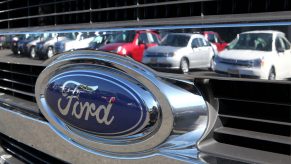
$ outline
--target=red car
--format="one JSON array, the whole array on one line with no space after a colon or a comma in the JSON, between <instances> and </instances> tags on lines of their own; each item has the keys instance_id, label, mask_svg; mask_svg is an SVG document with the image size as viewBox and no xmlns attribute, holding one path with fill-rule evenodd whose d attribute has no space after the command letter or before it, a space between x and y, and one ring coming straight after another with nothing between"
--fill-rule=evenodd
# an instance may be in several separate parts
<instances>
[{"instance_id":1,"label":"red car","mask_svg":"<svg viewBox=\"0 0 291 164\"><path fill-rule=\"evenodd\" d=\"M219 52L225 49L225 48L228 44L228 43L222 40L220 36L217 32L209 31L204 31L206 32L202 32L202 33L208 41L214 44L217 48L218 52Z\"/></svg>"},{"instance_id":2,"label":"red car","mask_svg":"<svg viewBox=\"0 0 291 164\"><path fill-rule=\"evenodd\" d=\"M141 62L143 57L144 50L150 47L156 46L159 44L160 40L160 36L156 32L152 31L148 31L142 30L144 31L127 31L119 33L116 34L110 42L110 43L103 46L98 49L99 50L103 51L114 52L120 55L124 56L128 56L139 62Z\"/></svg>"}]
</instances>

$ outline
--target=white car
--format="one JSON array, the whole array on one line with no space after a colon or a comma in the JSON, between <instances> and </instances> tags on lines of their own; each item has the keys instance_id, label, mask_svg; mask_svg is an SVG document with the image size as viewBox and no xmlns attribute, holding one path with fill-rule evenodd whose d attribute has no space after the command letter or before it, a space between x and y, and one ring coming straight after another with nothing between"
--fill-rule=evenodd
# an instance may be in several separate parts
<instances>
[{"instance_id":1,"label":"white car","mask_svg":"<svg viewBox=\"0 0 291 164\"><path fill-rule=\"evenodd\" d=\"M89 36L88 34L84 33L78 32L75 39L73 40L68 40L60 41L55 43L55 53L61 53L63 52L76 50L81 49L85 49L90 47L90 43L94 40L95 36Z\"/></svg>"},{"instance_id":2,"label":"white car","mask_svg":"<svg viewBox=\"0 0 291 164\"><path fill-rule=\"evenodd\" d=\"M212 44L205 39L203 35L199 34L174 33L173 33L167 35L162 41L160 45L153 47L148 48L145 52L142 62L147 65L155 69L166 69L179 70L184 73L188 72L192 68L211 68L212 61L213 57L217 50L216 51Z\"/></svg>"},{"instance_id":3,"label":"white car","mask_svg":"<svg viewBox=\"0 0 291 164\"><path fill-rule=\"evenodd\" d=\"M220 73L241 77L254 78L274 80L275 79L283 79L291 77L291 58L290 43L286 38L284 33L277 31L252 31L246 32L240 34L236 42L220 53L216 56L213 64L215 72Z\"/></svg>"}]
</instances>

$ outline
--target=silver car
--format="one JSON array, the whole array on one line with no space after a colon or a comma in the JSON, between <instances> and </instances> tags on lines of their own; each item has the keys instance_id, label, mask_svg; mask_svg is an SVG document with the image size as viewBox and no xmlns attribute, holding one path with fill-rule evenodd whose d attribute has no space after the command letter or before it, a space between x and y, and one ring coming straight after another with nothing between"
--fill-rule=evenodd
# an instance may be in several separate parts
<instances>
[{"instance_id":1,"label":"silver car","mask_svg":"<svg viewBox=\"0 0 291 164\"><path fill-rule=\"evenodd\" d=\"M145 51L144 56L142 62L147 65L155 69L166 69L179 70L184 73L188 72L192 68L212 68L213 57L215 53L215 48L211 44L211 43L206 40L203 35L199 34L174 33L173 33L169 34L164 38L159 46L149 48Z\"/></svg>"}]
</instances>

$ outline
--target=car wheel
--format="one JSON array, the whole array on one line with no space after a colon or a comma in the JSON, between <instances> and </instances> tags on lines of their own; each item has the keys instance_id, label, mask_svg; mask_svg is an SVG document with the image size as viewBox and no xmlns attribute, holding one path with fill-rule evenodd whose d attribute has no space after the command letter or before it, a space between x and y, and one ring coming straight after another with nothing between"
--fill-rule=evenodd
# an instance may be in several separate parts
<instances>
[{"instance_id":1,"label":"car wheel","mask_svg":"<svg viewBox=\"0 0 291 164\"><path fill-rule=\"evenodd\" d=\"M31 47L30 52L30 54L31 58L36 59L37 57L35 49L35 47Z\"/></svg>"},{"instance_id":2,"label":"car wheel","mask_svg":"<svg viewBox=\"0 0 291 164\"><path fill-rule=\"evenodd\" d=\"M49 58L53 57L54 54L53 49L52 47L48 47L47 54L47 56L45 57Z\"/></svg>"},{"instance_id":3,"label":"car wheel","mask_svg":"<svg viewBox=\"0 0 291 164\"><path fill-rule=\"evenodd\" d=\"M188 73L189 71L189 64L186 58L182 58L182 59L180 63L180 71L183 73Z\"/></svg>"},{"instance_id":4,"label":"car wheel","mask_svg":"<svg viewBox=\"0 0 291 164\"><path fill-rule=\"evenodd\" d=\"M276 76L274 68L273 67L270 71L268 78L268 80L275 80L276 78Z\"/></svg>"}]
</instances>

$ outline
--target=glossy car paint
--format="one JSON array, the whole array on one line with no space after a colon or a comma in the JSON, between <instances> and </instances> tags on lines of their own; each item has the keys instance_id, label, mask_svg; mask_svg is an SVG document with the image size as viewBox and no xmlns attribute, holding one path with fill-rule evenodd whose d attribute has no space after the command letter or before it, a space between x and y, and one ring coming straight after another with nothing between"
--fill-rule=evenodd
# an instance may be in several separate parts
<instances>
[{"instance_id":1,"label":"glossy car paint","mask_svg":"<svg viewBox=\"0 0 291 164\"><path fill-rule=\"evenodd\" d=\"M161 45L147 49L146 51L142 62L147 65L148 65L153 68L162 69L160 68L169 69L180 69L182 59L186 59L188 61L189 67L190 68L209 68L211 65L211 61L215 53L214 50L208 41L206 41L204 37L202 35L198 34L186 34L179 33L175 34L169 34L177 37L180 36L189 36L189 38L188 42L185 47L165 46ZM192 47L192 43L194 39L200 39L206 44L195 47Z\"/></svg>"},{"instance_id":2,"label":"glossy car paint","mask_svg":"<svg viewBox=\"0 0 291 164\"><path fill-rule=\"evenodd\" d=\"M222 40L220 35L216 32L210 31L206 31L202 32L202 33L208 41L209 41L217 47L218 52L223 51L228 44L228 43Z\"/></svg>"},{"instance_id":3,"label":"glossy car paint","mask_svg":"<svg viewBox=\"0 0 291 164\"><path fill-rule=\"evenodd\" d=\"M159 35L155 32L151 31L136 31L135 34L134 38L131 42L125 43L110 43L99 48L99 50L104 51L111 52L115 52L120 55L123 56L128 56L139 62L141 62L143 57L143 54L145 50L151 47L157 46L159 44L157 43L139 43L139 37L141 34L148 33L154 35L159 39L160 39ZM117 50L120 46L121 50L119 51ZM125 52L124 54L122 51L122 50Z\"/></svg>"}]
</instances>

